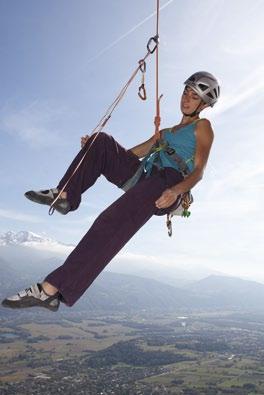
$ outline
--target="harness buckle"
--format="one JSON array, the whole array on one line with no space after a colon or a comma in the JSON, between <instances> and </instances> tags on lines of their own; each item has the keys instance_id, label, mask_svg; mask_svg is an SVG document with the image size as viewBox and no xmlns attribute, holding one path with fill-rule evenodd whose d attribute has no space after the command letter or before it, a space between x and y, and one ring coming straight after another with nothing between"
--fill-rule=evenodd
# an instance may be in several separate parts
<instances>
[{"instance_id":1,"label":"harness buckle","mask_svg":"<svg viewBox=\"0 0 264 395\"><path fill-rule=\"evenodd\" d=\"M169 155L173 155L175 153L175 149L173 149L173 148L168 146L166 149L166 151Z\"/></svg>"}]
</instances>

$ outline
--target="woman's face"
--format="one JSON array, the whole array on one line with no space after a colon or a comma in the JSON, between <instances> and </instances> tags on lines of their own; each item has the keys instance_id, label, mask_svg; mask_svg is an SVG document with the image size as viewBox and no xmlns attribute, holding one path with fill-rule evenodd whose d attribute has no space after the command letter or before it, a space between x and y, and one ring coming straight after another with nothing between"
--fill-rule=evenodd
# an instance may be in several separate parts
<instances>
[{"instance_id":1,"label":"woman's face","mask_svg":"<svg viewBox=\"0 0 264 395\"><path fill-rule=\"evenodd\" d=\"M181 109L182 113L190 114L196 110L198 106L202 101L202 100L194 90L187 86L186 86L183 92L181 99Z\"/></svg>"}]
</instances>

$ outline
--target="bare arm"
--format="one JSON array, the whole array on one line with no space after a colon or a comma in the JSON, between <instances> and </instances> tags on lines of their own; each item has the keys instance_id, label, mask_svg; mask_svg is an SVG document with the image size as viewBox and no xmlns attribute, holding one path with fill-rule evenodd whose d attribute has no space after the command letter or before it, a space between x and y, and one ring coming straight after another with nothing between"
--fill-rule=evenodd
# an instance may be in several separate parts
<instances>
[{"instance_id":1,"label":"bare arm","mask_svg":"<svg viewBox=\"0 0 264 395\"><path fill-rule=\"evenodd\" d=\"M192 188L202 179L204 171L209 155L211 147L213 142L214 134L209 121L205 119L198 122L196 128L196 139L197 143L194 161L194 169L192 173L186 177L183 181L168 189L164 191L160 198L156 202L156 206L159 208L164 208L168 207L173 204L176 200L178 195L188 191Z\"/></svg>"},{"instance_id":2,"label":"bare arm","mask_svg":"<svg viewBox=\"0 0 264 395\"><path fill-rule=\"evenodd\" d=\"M141 158L147 155L150 150L150 149L154 143L154 136L155 138L154 134L151 138L144 142L132 148L131 149L132 152L140 158Z\"/></svg>"},{"instance_id":3,"label":"bare arm","mask_svg":"<svg viewBox=\"0 0 264 395\"><path fill-rule=\"evenodd\" d=\"M196 185L203 177L204 172L208 159L211 147L213 142L214 134L210 122L206 119L202 119L204 120L199 121L196 127L196 137L197 143L195 156L194 161L194 169L192 173L188 176L179 184L174 187L179 193L183 193L188 191Z\"/></svg>"},{"instance_id":4,"label":"bare arm","mask_svg":"<svg viewBox=\"0 0 264 395\"><path fill-rule=\"evenodd\" d=\"M131 151L140 158L145 156L149 153L150 149L155 142L155 132L154 135L149 139L143 143L140 144L132 148ZM159 131L161 133L168 129L163 129Z\"/></svg>"}]
</instances>

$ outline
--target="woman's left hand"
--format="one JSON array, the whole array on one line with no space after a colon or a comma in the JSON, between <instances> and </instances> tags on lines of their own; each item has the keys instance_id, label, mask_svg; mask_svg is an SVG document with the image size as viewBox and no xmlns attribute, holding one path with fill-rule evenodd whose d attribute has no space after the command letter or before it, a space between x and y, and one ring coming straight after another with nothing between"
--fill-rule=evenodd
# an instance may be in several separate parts
<instances>
[{"instance_id":1,"label":"woman's left hand","mask_svg":"<svg viewBox=\"0 0 264 395\"><path fill-rule=\"evenodd\" d=\"M173 187L172 187L165 190L160 197L155 203L157 208L161 208L160 209L169 207L170 206L175 202L176 202L178 195L182 194L181 193L179 189L178 189L177 186Z\"/></svg>"}]
</instances>

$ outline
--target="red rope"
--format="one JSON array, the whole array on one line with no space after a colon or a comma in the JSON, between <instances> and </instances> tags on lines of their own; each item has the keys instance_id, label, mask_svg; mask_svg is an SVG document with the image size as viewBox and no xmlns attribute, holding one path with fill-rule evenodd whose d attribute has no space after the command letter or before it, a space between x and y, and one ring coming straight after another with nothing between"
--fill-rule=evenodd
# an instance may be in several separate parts
<instances>
[{"instance_id":1,"label":"red rope","mask_svg":"<svg viewBox=\"0 0 264 395\"><path fill-rule=\"evenodd\" d=\"M155 141L156 141L161 138L160 137L160 133L159 131L161 119L160 116L160 100L162 96L160 98L159 95L159 42L156 49L156 115L154 120L155 128ZM156 24L156 34L158 41L159 39L159 0L157 0L157 10L156 15L157 13Z\"/></svg>"}]
</instances>

